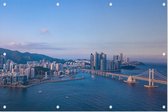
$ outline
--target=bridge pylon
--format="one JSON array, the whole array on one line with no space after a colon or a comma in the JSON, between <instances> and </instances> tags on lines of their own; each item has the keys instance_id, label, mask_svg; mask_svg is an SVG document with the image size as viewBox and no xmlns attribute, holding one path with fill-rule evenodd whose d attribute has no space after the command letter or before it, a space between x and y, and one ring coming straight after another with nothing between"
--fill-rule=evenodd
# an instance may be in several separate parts
<instances>
[{"instance_id":1,"label":"bridge pylon","mask_svg":"<svg viewBox=\"0 0 168 112\"><path fill-rule=\"evenodd\" d=\"M153 83L154 77L154 71L155 73L154 69L149 69L148 72L149 77L148 82L149 82L148 85L144 85L144 87L150 88L154 88L159 86L154 86L154 81Z\"/></svg>"}]
</instances>

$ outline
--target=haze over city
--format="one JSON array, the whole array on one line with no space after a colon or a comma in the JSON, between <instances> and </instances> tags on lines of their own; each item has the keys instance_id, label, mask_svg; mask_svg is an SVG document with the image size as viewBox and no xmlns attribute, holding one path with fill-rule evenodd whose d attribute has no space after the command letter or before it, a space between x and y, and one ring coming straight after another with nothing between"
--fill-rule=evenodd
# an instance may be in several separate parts
<instances>
[{"instance_id":1,"label":"haze over city","mask_svg":"<svg viewBox=\"0 0 168 112\"><path fill-rule=\"evenodd\" d=\"M90 53L97 51L98 52L105 52L109 57L107 58L112 58L112 55L116 54L123 53L128 56L132 59L143 61L154 62L166 62L166 56L163 58L162 53L167 51L166 24L166 7L162 7L162 3L167 1L165 0L141 0L137 1L133 0L127 0L127 2L122 2L122 0L113 0L111 8L109 5L109 0L100 0L96 2L93 0L62 0L58 1L60 5L56 6L57 1L53 0L46 0L42 2L39 0L29 0L25 1L17 0L14 1L10 0L2 0L1 2L5 1L7 5L6 7L0 6L0 37L1 39L0 43L0 47L14 50L18 50L24 52L33 52L48 55L53 57L69 59L81 58L85 58L89 59Z\"/></svg>"}]
</instances>

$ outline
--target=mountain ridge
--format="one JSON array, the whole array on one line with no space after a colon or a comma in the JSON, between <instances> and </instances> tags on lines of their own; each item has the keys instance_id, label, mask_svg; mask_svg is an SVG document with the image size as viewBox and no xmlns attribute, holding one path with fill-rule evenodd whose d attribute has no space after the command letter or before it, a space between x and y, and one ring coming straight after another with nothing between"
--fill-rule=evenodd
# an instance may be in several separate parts
<instances>
[{"instance_id":1,"label":"mountain ridge","mask_svg":"<svg viewBox=\"0 0 168 112\"><path fill-rule=\"evenodd\" d=\"M11 50L3 48L0 48L0 55L3 55L1 54L6 53L6 59L9 59L16 63L21 64L25 64L29 61L39 61L44 59L50 61L55 61L59 63L63 63L66 61L63 59L53 58L49 56L42 54L35 53L25 52L21 52L17 50Z\"/></svg>"}]
</instances>

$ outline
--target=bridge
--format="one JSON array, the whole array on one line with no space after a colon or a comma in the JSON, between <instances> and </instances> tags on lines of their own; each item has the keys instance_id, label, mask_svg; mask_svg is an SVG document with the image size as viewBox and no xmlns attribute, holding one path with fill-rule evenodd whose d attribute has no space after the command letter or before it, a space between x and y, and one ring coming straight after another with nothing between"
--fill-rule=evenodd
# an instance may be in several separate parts
<instances>
[{"instance_id":1,"label":"bridge","mask_svg":"<svg viewBox=\"0 0 168 112\"><path fill-rule=\"evenodd\" d=\"M167 77L163 75L156 70L154 69L150 69L144 72L137 75L131 75L121 74L113 73L106 71L95 70L87 69L81 69L82 72L84 72L97 75L101 76L110 77L115 78L113 77L118 77L120 81L123 78L127 78L127 80L123 81L131 84L136 83L136 79L137 80L147 81L148 83L148 85L143 85L146 87L158 87L153 84L155 83L167 85Z\"/></svg>"}]
</instances>

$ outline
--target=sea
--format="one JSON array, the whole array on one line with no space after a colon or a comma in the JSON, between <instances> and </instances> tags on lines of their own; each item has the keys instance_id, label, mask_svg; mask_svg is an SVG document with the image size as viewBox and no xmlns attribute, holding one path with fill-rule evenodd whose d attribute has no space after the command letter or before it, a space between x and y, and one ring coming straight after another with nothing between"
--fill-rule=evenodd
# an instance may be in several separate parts
<instances>
[{"instance_id":1,"label":"sea","mask_svg":"<svg viewBox=\"0 0 168 112\"><path fill-rule=\"evenodd\" d=\"M82 80L77 80L61 82L53 83L46 83L30 87L31 88L0 88L0 110L13 111L167 111L167 86L162 84L154 83L159 87L155 88L145 88L144 85L149 83L145 81L137 81L137 83L133 85L128 84L123 81L127 79L120 80L116 77L117 78L106 77L93 75L86 73L79 73L75 76L80 77L84 76L85 78ZM144 65L140 65L134 70L121 70L120 72L123 74L133 75L137 75L142 73L150 68L153 68L163 75L167 77L167 64L146 64ZM6 108L4 109L4 105Z\"/></svg>"}]
</instances>

